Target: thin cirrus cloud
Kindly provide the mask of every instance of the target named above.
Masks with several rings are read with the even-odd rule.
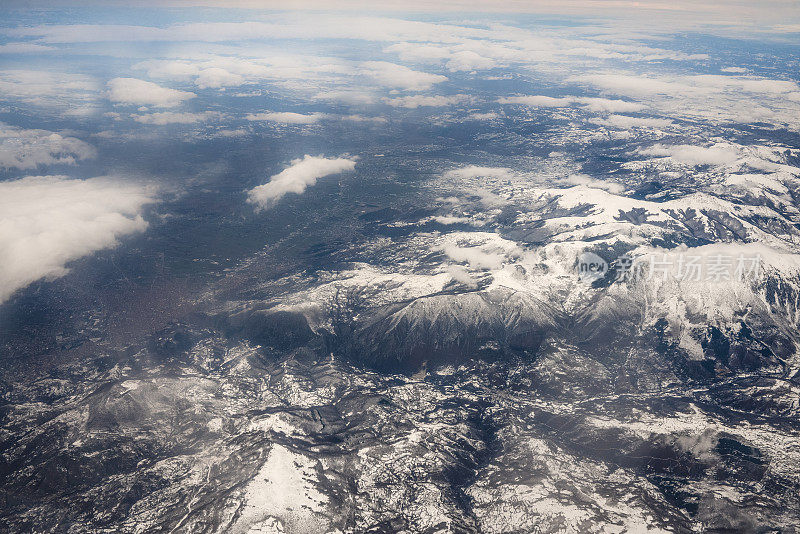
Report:
[[[302,194],[308,186],[315,184],[318,179],[327,176],[354,170],[356,163],[355,158],[328,158],[306,155],[301,159],[293,160],[290,166],[279,173],[271,177],[269,182],[254,188],[248,192],[248,202],[255,205],[257,209],[265,209],[272,206],[285,195],[291,193]]]
[[[75,164],[77,160],[90,159],[96,156],[96,149],[87,143],[76,138],[41,129],[24,129],[0,123],[0,168],[32,169],[43,165],[64,164]]]
[[[220,113],[210,112],[195,113],[187,112],[175,112],[167,111],[134,116],[135,121],[143,124],[158,125],[181,124],[193,124],[206,121],[210,119],[219,117]]]
[[[194,93],[163,87],[155,83],[133,78],[114,78],[107,83],[109,100],[116,103],[141,106],[174,107],[196,96]]]
[[[633,128],[652,128],[656,129],[669,127],[674,125],[674,122],[668,119],[647,117],[634,117],[614,114],[604,118],[595,118],[590,120],[590,122],[613,129],[626,130]]]
[[[403,97],[389,98],[384,99],[384,102],[390,106],[409,109],[415,109],[421,107],[439,107],[450,106],[470,101],[472,99],[467,95],[460,94],[447,96],[441,95],[428,96],[422,95],[411,95]]]
[[[67,274],[69,262],[99,250],[116,246],[121,237],[146,230],[147,224],[141,215],[143,206],[154,201],[151,191],[144,187],[108,178],[95,178],[84,180],[74,180],[61,176],[30,176],[21,179],[0,183],[0,303],[6,301],[17,291],[40,279],[54,279]]]

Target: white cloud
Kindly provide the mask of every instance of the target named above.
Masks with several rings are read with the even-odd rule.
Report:
[[[208,120],[219,116],[219,113],[207,112],[200,113],[178,112],[158,112],[154,113],[134,116],[135,121],[145,124],[159,125],[178,124],[192,124]]]
[[[463,266],[457,265],[450,265],[446,267],[446,271],[452,278],[456,282],[464,285],[468,287],[473,289],[477,287],[477,283]]]
[[[498,100],[499,103],[504,104],[519,104],[534,107],[566,107],[572,105],[573,100],[569,98],[558,98],[539,95],[525,95],[523,96],[503,97]]]
[[[607,191],[613,194],[620,194],[625,191],[625,187],[617,183],[603,180],[599,180],[587,175],[581,174],[576,175],[571,175],[564,180],[568,184],[579,186],[584,186]]]
[[[502,252],[496,251],[487,252],[478,247],[462,247],[452,243],[447,243],[440,248],[448,257],[454,261],[461,263],[466,263],[471,267],[476,269],[497,270],[502,267],[506,257]]]
[[[85,180],[72,180],[56,176],[38,176],[0,183],[0,304],[6,300],[18,290],[39,279],[60,277],[67,273],[69,262],[98,250],[116,246],[120,237],[144,230],[148,226],[141,215],[142,206],[154,200],[144,187],[106,178],[96,178]]]
[[[486,57],[472,50],[421,43],[402,42],[385,47],[384,52],[397,53],[401,61],[420,63],[436,64],[444,62],[447,69],[451,71],[469,71],[493,68],[498,65],[497,59],[490,57]]]
[[[355,65],[342,59],[318,56],[278,54],[270,53],[267,57],[253,56],[255,52],[249,47],[237,47],[230,47],[227,55],[202,54],[200,57],[189,51],[182,52],[188,56],[182,59],[152,59],[135,64],[133,68],[144,70],[149,78],[185,82],[194,82],[199,88],[211,88],[232,87],[265,81],[284,86],[305,82],[314,82],[318,88],[319,84],[343,76],[348,76],[356,73]]]
[[[115,103],[145,106],[170,107],[178,106],[186,100],[196,97],[195,93],[167,88],[154,83],[134,78],[114,78],[107,83],[109,90],[108,98]]]
[[[239,74],[232,73],[222,68],[213,67],[204,69],[199,72],[195,81],[198,87],[203,88],[216,88],[242,85],[245,81],[245,77]]]
[[[793,81],[729,75],[637,75],[629,73],[603,73],[599,74],[587,74],[571,77],[570,81],[586,84],[610,93],[624,96],[647,103],[648,107],[658,109],[661,115],[737,123],[764,122],[789,127],[796,130],[800,130],[800,86]]]
[[[0,167],[5,168],[31,169],[41,165],[62,164],[74,164],[76,160],[93,158],[96,154],[94,147],[74,137],[64,136],[47,130],[29,129],[22,129],[0,123]]]
[[[355,114],[345,115],[337,115],[322,113],[318,113],[304,114],[292,112],[265,112],[261,113],[249,114],[245,117],[247,121],[266,122],[272,122],[284,124],[313,124],[325,119],[357,122],[366,123],[370,122],[375,123],[386,123],[387,119],[380,117],[372,117]]]
[[[469,101],[470,97],[467,95],[453,95],[449,96],[437,95],[433,96],[415,95],[401,97],[383,99],[385,103],[394,107],[400,107],[410,109],[415,109],[421,107],[438,107],[449,106]]]
[[[221,22],[180,23],[165,27],[126,25],[79,24],[73,25],[44,25],[13,29],[6,33],[18,37],[34,37],[44,43],[86,43],[139,41],[156,42],[218,42],[263,39],[359,39],[378,42],[413,41],[456,42],[467,37],[485,38],[494,34],[487,29],[378,17],[329,14],[294,13],[290,14],[276,14],[271,22],[243,22],[239,23]]]
[[[673,145],[669,146],[661,145],[656,145],[652,147],[638,151],[639,154],[647,156],[668,157],[677,162],[690,165],[714,165],[718,166],[731,164],[739,159],[739,152],[735,146],[724,144],[716,144],[708,147],[704,147],[692,145]]]
[[[574,81],[583,82],[613,93],[639,98],[654,95],[675,95],[693,88],[688,82],[678,78],[656,77],[639,76],[623,74],[589,74],[573,77]]]
[[[430,89],[434,84],[443,82],[447,80],[445,76],[416,71],[407,67],[389,62],[377,61],[370,61],[362,64],[365,74],[371,77],[382,86],[390,88],[394,88],[412,91],[421,91]]]
[[[302,194],[308,186],[315,184],[318,178],[353,170],[356,164],[355,159],[347,158],[328,158],[306,155],[301,159],[293,160],[290,166],[272,177],[268,183],[256,187],[248,192],[248,202],[255,204],[258,209],[263,209],[271,206],[288,193]]]
[[[88,76],[77,74],[47,71],[25,70],[0,70],[0,100],[19,100],[36,105],[53,106],[70,106],[83,105],[87,101],[97,99],[99,86],[95,79]]]
[[[263,112],[265,113],[248,114],[245,118],[249,121],[256,121],[273,122],[287,124],[310,124],[315,123],[327,116],[322,113],[303,114],[292,112]]]
[[[497,101],[502,104],[519,104],[534,107],[542,107],[551,108],[570,107],[574,105],[584,106],[593,111],[600,112],[634,112],[642,110],[645,106],[639,103],[591,97],[575,97],[571,96],[563,97],[551,97],[540,95],[525,95],[501,98]]]
[[[451,58],[447,61],[446,66],[450,71],[469,71],[487,69],[497,66],[497,62],[493,59],[482,56],[472,51],[466,50],[462,50],[452,54]]]
[[[465,40],[482,39],[501,41],[510,39],[505,26],[497,24],[487,28],[452,24],[403,20],[373,16],[360,16],[356,13],[273,13],[268,21],[179,23],[164,27],[127,25],[79,24],[74,25],[52,24],[16,28],[7,32],[10,36],[35,38],[44,43],[73,43],[146,41],[151,42],[223,42],[264,39],[357,39],[379,42],[417,42],[458,43]],[[590,0],[564,3],[555,1],[521,2],[415,2],[387,6],[386,3],[338,2],[333,6],[328,2],[305,0],[291,3],[293,7],[310,7],[314,10],[342,9],[345,5],[360,12],[382,10],[411,12],[420,11],[500,12],[513,11],[546,12],[563,15],[567,12],[599,15],[607,21],[612,14],[624,20],[637,19],[638,31],[627,33],[644,40],[665,32],[665,27],[677,32],[679,28],[700,28],[710,21],[714,27],[725,27],[721,22],[742,28],[744,20],[759,32],[797,32],[797,15],[790,0],[773,1],[768,9],[760,2],[683,3],[680,7],[664,2],[616,2],[611,5]],[[262,3],[245,0],[229,2],[209,2],[205,4],[221,4],[227,7],[245,4],[251,8]],[[536,33],[515,29],[516,38],[536,38]],[[587,46],[587,41],[576,41],[561,49],[572,50]],[[608,27],[588,29],[595,34],[611,33]],[[776,25],[754,24],[755,19],[762,22],[769,17]],[[640,47],[644,56],[649,52],[647,47]],[[187,4],[174,0],[171,4]]]
[[[404,42],[393,44],[385,48],[383,52],[396,53],[400,59],[405,62],[428,63],[437,63],[450,57],[452,53],[450,49],[443,46],[424,43],[417,43]]]
[[[361,106],[373,104],[376,99],[375,95],[367,91],[358,89],[352,90],[353,89],[344,90],[339,89],[335,90],[325,90],[317,93],[310,98],[317,100],[336,102],[357,106]]]
[[[633,117],[622,115],[610,115],[605,118],[593,118],[590,122],[616,129],[645,128],[663,128],[668,127],[674,124],[671,120],[658,118],[653,118]]]

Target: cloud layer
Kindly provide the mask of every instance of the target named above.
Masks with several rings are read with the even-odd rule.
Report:
[[[0,183],[0,303],[4,302],[18,290],[42,278],[53,279],[67,274],[69,262],[98,250],[115,246],[119,237],[145,230],[147,224],[141,215],[142,207],[154,199],[145,188],[106,178],[96,178],[84,180],[72,180],[57,176],[36,176]]]
[[[268,183],[256,187],[248,192],[248,202],[255,204],[258,209],[263,209],[271,206],[288,193],[302,194],[308,186],[313,185],[321,177],[353,170],[356,164],[355,159],[345,158],[328,158],[306,155],[301,159],[293,160],[288,168],[273,176]]]

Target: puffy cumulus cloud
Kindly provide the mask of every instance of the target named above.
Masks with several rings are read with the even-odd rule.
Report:
[[[242,85],[245,81],[245,77],[239,74],[232,73],[222,68],[213,67],[200,70],[195,81],[196,85],[201,88],[218,88],[230,86],[237,86]]]
[[[667,157],[679,163],[696,166],[699,165],[710,165],[721,166],[728,165],[737,161],[740,157],[738,149],[735,146],[726,144],[717,144],[707,147],[691,145],[656,145],[652,147],[639,150],[638,153],[645,156]]]
[[[308,186],[315,184],[318,179],[327,176],[353,170],[356,164],[355,158],[328,158],[306,155],[301,159],[293,160],[290,166],[272,177],[268,183],[256,187],[248,192],[248,202],[255,204],[257,209],[264,209],[271,206],[288,193],[302,194]]]
[[[312,124],[317,122],[326,117],[326,114],[320,113],[304,114],[292,112],[264,112],[262,113],[249,114],[245,117],[248,121],[271,122],[286,124]]]
[[[459,71],[469,71],[489,69],[498,66],[498,59],[494,57],[487,57],[473,50],[465,49],[466,44],[458,47],[436,45],[421,43],[414,43],[404,42],[391,45],[383,50],[388,53],[396,53],[402,61],[415,63],[444,64],[447,69],[454,72]],[[489,55],[492,55],[490,50]]]
[[[613,113],[626,112],[634,112],[641,111],[645,106],[639,103],[626,101],[592,97],[575,97],[571,96],[563,97],[551,97],[540,95],[525,95],[521,96],[505,97],[497,101],[502,104],[519,104],[532,107],[559,108],[561,107],[582,106],[596,112],[609,112]]]
[[[411,109],[415,109],[421,107],[441,107],[454,105],[470,101],[472,99],[467,95],[460,94],[447,96],[439,95],[432,96],[416,95],[412,95],[403,97],[389,98],[385,98],[383,101],[390,106]]]
[[[221,114],[213,112],[194,113],[186,112],[159,112],[134,116],[134,120],[140,123],[155,125],[184,124],[192,124],[209,120],[214,118],[218,118]]]
[[[107,178],[96,178],[85,180],[73,180],[57,176],[36,176],[0,183],[0,303],[4,302],[18,290],[40,279],[53,279],[68,273],[68,263],[98,250],[116,246],[120,237],[145,230],[147,223],[141,216],[142,206],[155,200],[145,187]]]
[[[461,264],[467,264],[470,269],[498,271],[508,264],[514,263],[525,256],[525,252],[516,243],[504,239],[496,234],[485,232],[452,232],[443,236],[443,243],[433,248],[442,252],[451,260]]]
[[[133,78],[115,78],[108,82],[108,96],[111,101],[122,104],[163,107],[175,107],[187,100],[195,97],[195,93],[163,87],[155,83]]]
[[[388,62],[380,61],[371,61],[362,63],[363,72],[372,78],[379,84],[385,87],[413,91],[422,91],[430,89],[434,84],[446,81],[447,77],[440,75],[417,71],[404,66]]]
[[[452,54],[446,64],[447,69],[453,71],[468,71],[490,69],[497,66],[497,61],[493,59],[482,56],[475,52],[467,50],[462,50]]]
[[[24,129],[0,123],[0,167],[7,168],[30,169],[43,165],[60,164],[74,164],[76,160],[92,158],[96,156],[96,150],[91,145],[74,137],[64,136],[47,130],[31,129]]]

